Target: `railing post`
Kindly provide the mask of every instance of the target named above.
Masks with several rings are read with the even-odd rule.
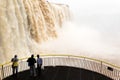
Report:
[[[0,80],[2,80],[2,66],[0,66]]]
[[[68,54],[68,59],[70,59],[70,56]]]
[[[84,66],[82,67],[86,68],[86,65],[87,67],[85,60],[86,62],[86,58],[84,56],[83,61]]]
[[[4,76],[4,66],[2,64],[1,73],[1,77],[3,80]]]
[[[102,75],[102,62],[101,60],[101,65],[100,72]]]

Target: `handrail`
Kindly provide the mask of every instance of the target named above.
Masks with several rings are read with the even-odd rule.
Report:
[[[59,56],[63,57],[61,56],[66,57],[71,57],[78,58],[82,58],[86,60],[91,61],[91,60],[97,62],[108,65],[108,67],[111,66],[109,67],[118,68],[116,69],[120,71],[120,67],[105,61],[99,60],[97,59],[84,56],[73,55],[69,54],[40,54],[41,57],[45,57],[49,56],[47,57],[53,56],[51,57],[55,56]],[[10,64],[12,62],[7,62],[3,64],[0,64],[1,69],[2,68],[6,65]],[[24,59],[28,59],[28,57],[19,59],[21,61],[26,60]],[[101,64],[101,66],[102,66],[102,65]],[[3,70],[3,72],[4,72],[4,71]]]
[[[44,57],[45,56],[69,56],[73,57],[84,58],[95,61],[104,63],[109,65],[120,69],[120,66],[118,66],[114,64],[110,63],[106,61],[100,60],[97,59],[84,56],[75,55],[65,54],[42,54],[40,55]],[[10,64],[12,62],[5,62],[7,63],[0,64],[0,66],[7,65],[5,64]],[[19,59],[19,60],[23,60],[28,58],[30,57],[27,57],[23,58]]]
[[[84,58],[95,61],[104,63],[109,65],[120,69],[120,66],[118,66],[114,64],[101,60],[99,60],[97,59],[84,56],[75,55],[65,54],[43,54],[40,56],[69,56],[73,57]]]

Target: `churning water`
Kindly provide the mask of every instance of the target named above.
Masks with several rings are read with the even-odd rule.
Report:
[[[73,14],[73,16],[72,21],[68,22],[66,22],[63,26],[62,30],[59,31],[59,36],[56,40],[52,40],[48,42],[42,44],[41,48],[45,51],[49,53],[49,52],[58,53],[65,53],[79,55],[88,56],[93,58],[102,59],[106,61],[120,65],[119,61],[120,51],[120,26],[120,10],[119,1],[117,0],[114,1],[110,0],[87,0],[73,1],[69,0],[65,1],[62,0],[64,4],[67,1]],[[51,1],[53,0],[49,0]]]

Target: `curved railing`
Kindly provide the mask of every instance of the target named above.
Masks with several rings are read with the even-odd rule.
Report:
[[[81,68],[89,70],[96,72],[97,72],[104,75],[109,77],[115,80],[120,80],[120,67],[114,65],[106,62],[104,61],[99,60],[95,59],[82,56],[69,55],[67,54],[68,55],[63,54],[65,55],[61,54],[41,54],[41,56],[43,60],[43,67],[46,66],[70,66],[74,67]],[[11,75],[12,75],[11,62],[1,65],[0,66],[0,78],[1,80]],[[29,58],[23,58],[25,59],[20,59],[19,62],[19,72],[29,69],[28,65],[26,61]]]

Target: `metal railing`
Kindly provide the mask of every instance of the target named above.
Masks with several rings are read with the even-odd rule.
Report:
[[[120,67],[114,65],[106,62],[104,61],[99,60],[95,59],[82,56],[69,55],[57,54],[42,54],[41,56],[43,60],[43,66],[69,66],[74,67],[81,68],[89,70],[102,74],[111,78],[115,80],[120,80]],[[1,80],[12,75],[11,62],[1,65],[0,66],[0,80]],[[26,70],[30,69],[29,68],[28,65],[26,61],[29,58],[23,58],[25,59],[20,59],[19,62],[19,72]]]

